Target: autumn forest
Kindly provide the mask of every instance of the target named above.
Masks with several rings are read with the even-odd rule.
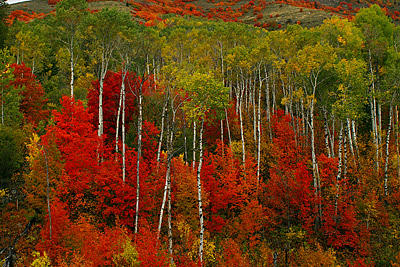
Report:
[[[90,8],[85,0],[64,0],[50,3],[54,11],[45,14],[11,9],[5,1],[0,2],[0,98],[1,104],[0,147],[0,264],[5,267],[18,266],[400,266],[400,28],[397,24],[400,13],[384,1],[364,5],[359,1],[345,1],[336,6],[307,1],[277,1],[276,5],[292,5],[301,13],[306,9],[331,13],[319,23],[303,25],[303,21],[297,20],[285,24],[279,21],[279,15],[270,16],[275,21],[261,22],[268,1],[235,1],[219,2],[206,11],[190,1],[153,1],[124,2],[116,7]],[[255,17],[246,21],[246,11]]]

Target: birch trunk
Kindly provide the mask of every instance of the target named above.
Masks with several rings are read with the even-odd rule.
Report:
[[[194,122],[193,125],[193,158],[192,167],[194,171],[196,159],[196,122]]]
[[[324,130],[325,144],[328,157],[331,158],[331,150],[329,144],[329,136],[328,129],[327,116],[327,112],[325,108],[323,108],[324,122]]]
[[[228,116],[226,108],[225,109],[225,114],[227,126],[228,135],[229,143],[230,148],[231,146],[231,136],[229,124]]]
[[[320,186],[319,173],[317,160],[316,155],[315,141],[314,122],[314,117],[313,119],[314,111],[314,98],[312,98],[310,106],[310,121],[311,141],[311,154],[312,158],[313,174],[314,184],[315,194],[317,197],[320,196]],[[318,208],[319,213],[319,217],[318,222],[321,223],[322,217],[322,206],[321,199],[319,199]],[[315,95],[315,86],[314,89],[314,94],[312,95]]]
[[[222,154],[224,154],[224,146],[223,148],[224,142],[224,134],[223,125],[223,121],[221,118],[220,123],[220,127],[221,131],[220,129],[221,139],[221,144]]]
[[[371,51],[370,50],[368,51],[369,55],[369,69],[372,79],[372,84],[371,82],[372,89],[370,99],[370,103],[371,117],[373,134],[373,138],[375,146],[376,157],[375,162],[375,168],[377,173],[379,173],[379,148],[378,133],[377,126],[376,109],[375,90],[375,86],[374,73],[372,63]]]
[[[331,141],[332,157],[335,157],[335,117],[333,113],[332,114],[332,133],[330,139]]]
[[[121,114],[122,104],[122,92],[123,88],[122,87],[122,83],[121,85],[120,96],[119,100],[119,104],[117,114],[116,126],[115,143],[115,152],[118,153],[119,149],[118,145],[119,143],[119,123]],[[115,157],[115,160],[117,160],[117,154]]]
[[[355,122],[353,119],[351,122],[352,128],[352,132],[354,144],[355,150],[356,150],[357,162],[357,164],[360,156],[359,154],[359,150],[357,140],[357,136]]]
[[[197,178],[198,196],[199,216],[200,222],[200,226],[199,247],[199,253],[200,263],[202,267],[203,265],[203,252],[204,232],[204,223],[203,212],[202,203],[201,182],[201,171],[203,159],[203,133],[204,119],[203,117],[201,124],[200,134],[199,139],[199,151],[200,149],[199,162],[197,172]]]
[[[136,199],[136,204],[135,223],[135,233],[139,232],[138,231],[138,224],[139,212],[140,182],[140,161],[141,155],[142,135],[142,87],[142,83],[139,88],[139,100],[138,107],[139,105],[138,126],[138,137],[137,158],[137,169],[136,178],[137,182]]]
[[[162,225],[164,211],[166,203],[167,196],[170,186],[170,174],[171,170],[172,150],[172,146],[174,135],[173,126],[172,126],[168,128],[167,136],[167,169],[165,178],[165,182],[163,198],[161,207],[160,212],[158,228],[158,239],[160,234]]]
[[[384,179],[384,193],[386,197],[388,194],[388,172],[389,154],[389,150],[390,136],[392,124],[392,120],[393,114],[392,116],[393,110],[393,106],[391,101],[390,105],[389,114],[389,121],[388,128],[386,136],[386,151],[385,160]]]
[[[343,136],[343,177],[346,178],[347,174],[347,137],[345,133]]]
[[[126,175],[126,156],[125,135],[125,92],[125,84],[124,82],[125,78],[125,74],[124,74],[122,82],[121,91],[122,89],[122,177],[123,183],[125,183]]]
[[[259,184],[260,176],[260,170],[261,150],[261,92],[262,88],[261,73],[261,69],[259,69],[259,84],[260,82],[258,93],[258,100],[257,119],[257,184]],[[267,113],[268,115],[268,110]]]
[[[70,47],[70,81],[71,99],[74,95],[74,53],[73,49],[74,43],[74,39],[72,36],[71,40]]]
[[[121,114],[122,102],[123,96],[123,92],[125,92],[125,83],[124,83],[126,75],[127,74],[126,69],[124,69],[122,75],[121,88],[120,93],[119,104],[117,114],[116,126],[115,143],[115,150],[118,154],[119,148],[118,146],[119,142],[119,123]]]
[[[242,103],[241,101],[239,107],[239,111],[240,129],[241,138],[242,150],[242,161],[243,167],[245,164],[245,146],[244,131],[243,126],[242,109]]]
[[[342,168],[342,150],[343,132],[343,123],[341,123],[341,126],[339,135],[338,154],[338,171],[336,179],[336,186],[335,205],[335,222],[337,221],[338,211],[337,213],[338,207],[339,189],[339,181],[341,180]]]
[[[266,110],[267,120],[269,123],[271,118],[270,109],[270,95],[269,80],[269,76],[267,71],[265,67],[265,82],[266,86],[265,88],[265,92]]]
[[[356,166],[356,158],[353,146],[352,137],[351,125],[350,120],[348,117],[346,120],[347,126],[348,142],[351,154],[352,154],[354,166]]]
[[[160,159],[161,150],[163,138],[164,131],[164,127],[165,115],[167,111],[167,107],[169,99],[169,93],[167,93],[167,97],[166,97],[162,112],[161,125],[160,139],[159,140],[157,154],[157,164],[159,163]]]
[[[173,253],[173,249],[172,230],[172,222],[171,203],[171,177],[169,177],[168,190],[168,234],[169,246],[170,262],[171,266],[174,266]]]

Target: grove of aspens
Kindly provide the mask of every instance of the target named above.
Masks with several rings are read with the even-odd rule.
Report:
[[[148,22],[120,8],[89,9],[86,0],[61,0],[48,15],[11,12],[6,2],[0,2],[0,97],[1,105],[0,148],[0,266],[24,266],[400,266],[400,27],[381,5],[373,4],[361,8],[351,16],[333,15],[313,27],[294,23],[269,29],[232,20],[186,14],[163,14]]]

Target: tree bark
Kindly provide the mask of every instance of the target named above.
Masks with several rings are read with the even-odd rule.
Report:
[[[125,136],[125,96],[125,84],[124,82],[126,73],[125,75],[124,73],[122,80],[122,84],[121,88],[122,92],[122,177],[123,183],[125,183],[126,177],[126,155]]]
[[[341,123],[341,126],[339,135],[338,154],[338,171],[336,179],[336,186],[335,205],[335,222],[337,222],[338,212],[338,207],[339,189],[339,183],[341,179],[342,169],[342,150],[343,132],[343,123]]]
[[[352,139],[352,135],[350,119],[348,117],[346,120],[347,126],[348,142],[350,149],[351,154],[352,154],[354,166],[356,166],[356,156],[354,151]]]
[[[245,146],[244,131],[243,126],[242,109],[242,102],[241,100],[239,107],[239,111],[240,129],[241,138],[242,150],[242,161],[243,167],[245,164],[245,157],[246,159],[245,150]]]
[[[138,137],[137,158],[137,173],[136,178],[137,182],[136,199],[136,203],[135,224],[135,233],[139,232],[138,231],[138,225],[139,211],[140,181],[140,161],[141,155],[142,135],[142,97],[143,99],[142,93],[142,89],[143,83],[141,83],[139,89],[139,101],[138,105],[139,109],[138,122]]]
[[[167,111],[167,107],[169,99],[169,91],[168,91],[164,104],[162,112],[161,125],[160,139],[159,140],[157,154],[157,164],[159,164],[161,151],[162,144],[164,131],[164,124],[165,116]]]
[[[386,136],[386,151],[385,160],[384,179],[384,193],[386,197],[388,194],[388,172],[389,156],[389,152],[390,136],[392,124],[393,110],[393,105],[391,101],[390,105],[389,114],[389,121],[388,128]]]
[[[230,148],[231,146],[231,136],[229,124],[228,116],[226,108],[225,109],[225,114],[227,126],[228,135],[229,143]]]
[[[260,178],[260,170],[261,150],[261,91],[262,87],[261,74],[261,69],[259,69],[259,81],[258,100],[257,119],[257,184],[259,184]],[[268,115],[268,110],[267,113]]]
[[[192,167],[194,171],[196,159],[196,122],[194,122],[193,125],[193,158]]]
[[[199,214],[200,226],[199,247],[199,257],[201,266],[203,266],[203,253],[204,231],[204,222],[203,213],[202,202],[201,181],[201,172],[203,160],[203,135],[204,119],[203,117],[201,124],[200,134],[199,139],[199,151],[200,149],[199,162],[197,172],[197,176],[198,198]]]
[[[325,143],[327,154],[328,157],[331,158],[331,150],[329,144],[329,136],[328,129],[327,116],[327,112],[325,108],[323,108],[324,122],[324,131]]]
[[[71,99],[74,95],[74,61],[74,53],[73,49],[74,43],[74,39],[72,36],[71,40],[70,47],[70,81]]]

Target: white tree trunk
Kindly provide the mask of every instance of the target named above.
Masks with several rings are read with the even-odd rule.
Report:
[[[162,112],[161,125],[160,139],[159,140],[157,154],[157,164],[159,163],[160,159],[161,150],[163,138],[164,131],[164,127],[165,115],[167,111],[167,107],[169,99],[169,91],[165,100],[165,101]]]
[[[328,157],[331,158],[331,150],[329,144],[329,134],[327,118],[327,112],[325,108],[323,108],[324,122],[324,131],[325,143],[327,154]]]
[[[227,126],[228,135],[229,143],[230,148],[231,146],[231,136],[229,124],[228,116],[226,108],[225,109],[225,114]]]
[[[197,169],[197,178],[198,196],[199,218],[200,222],[200,226],[199,247],[199,257],[201,265],[202,267],[203,265],[203,253],[204,231],[204,223],[203,212],[202,203],[201,182],[201,173],[203,158],[203,135],[204,119],[203,117],[201,124],[200,134],[199,139],[199,149],[200,151],[198,168]]]
[[[142,92],[142,83],[139,88],[139,101],[138,106],[139,106],[138,127],[138,137],[137,158],[137,176],[136,178],[137,182],[136,199],[136,203],[135,224],[135,233],[139,232],[138,231],[138,224],[139,212],[140,182],[140,161],[141,155],[142,135],[142,97],[143,99]]]
[[[337,221],[338,211],[338,207],[339,189],[339,183],[341,179],[342,169],[342,150],[343,132],[343,123],[341,123],[341,126],[339,135],[338,154],[338,171],[336,179],[336,186],[335,205],[335,222]]]
[[[71,98],[74,96],[74,52],[73,48],[74,44],[74,38],[72,37],[70,45],[70,73],[70,82]]]
[[[245,153],[245,146],[244,131],[243,126],[242,109],[242,103],[241,101],[239,107],[239,111],[240,129],[241,138],[242,150],[242,162],[243,166],[245,165],[245,161],[246,157]]]
[[[125,96],[125,84],[124,82],[126,73],[125,75],[124,73],[122,80],[121,88],[122,92],[122,177],[123,183],[125,183],[126,175],[126,160],[125,153],[126,155],[125,136]]]
[[[386,197],[388,194],[388,172],[389,156],[389,152],[390,136],[392,124],[393,106],[391,102],[389,112],[389,121],[388,128],[386,136],[386,151],[385,160],[384,179],[384,193]]]
[[[353,137],[354,145],[356,151],[357,161],[358,163],[359,156],[360,158],[359,151],[357,140],[357,134],[356,130],[355,121],[353,120],[351,121],[352,129],[352,133]]]
[[[347,125],[346,129],[347,127],[348,141],[349,145],[351,154],[352,154],[354,166],[356,166],[356,156],[354,151],[352,139],[352,135],[350,119],[348,118],[346,119]]]
[[[194,171],[196,159],[196,122],[194,122],[193,125],[193,158],[192,167]]]
[[[261,71],[259,68],[259,81],[258,100],[257,119],[257,183],[259,183],[260,179],[260,170],[261,150],[261,94],[262,86],[261,75]],[[268,110],[267,113],[268,115]]]
[[[115,142],[115,152],[118,153],[119,151],[119,146],[118,148],[119,140],[119,123],[121,114],[122,104],[122,83],[121,85],[120,96],[119,100],[119,104],[117,114],[116,125]],[[116,155],[115,160],[117,160],[117,156]]]
[[[173,126],[169,127],[168,126],[167,139],[167,166],[164,190],[162,203],[160,211],[159,221],[158,228],[158,237],[159,237],[161,230],[163,218],[163,215],[165,207],[167,196],[170,186],[171,181],[170,179],[171,175],[170,174],[171,170],[172,150],[173,139],[174,137]],[[172,124],[174,123],[174,119],[173,118]]]

